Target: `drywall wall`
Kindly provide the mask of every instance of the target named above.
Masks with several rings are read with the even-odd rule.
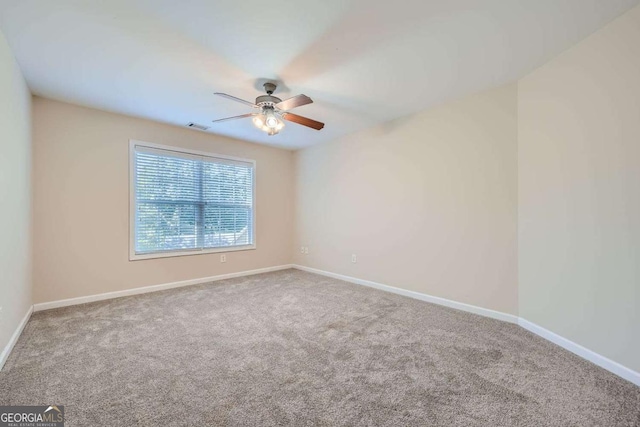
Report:
[[[522,317],[636,371],[640,370],[640,8],[637,7],[523,79],[519,83],[519,310]]]
[[[31,95],[3,35],[0,32],[0,146],[2,151],[0,155],[0,287],[0,352],[4,349],[31,306],[32,291],[31,284]]]
[[[405,118],[326,144],[296,152],[296,223],[294,261],[298,264],[470,304],[511,314],[517,314],[517,154],[516,85],[508,85],[471,96],[454,103]],[[307,255],[299,253],[302,245],[310,248]],[[352,254],[356,255],[357,262],[352,264]]]
[[[35,97],[33,106],[34,116],[34,301],[38,303],[255,269],[291,263],[293,164],[292,152],[217,136],[206,133],[157,123]],[[227,263],[220,263],[220,254],[206,254],[134,261],[129,261],[129,139],[181,147],[256,160],[256,228],[257,250],[227,252]]]

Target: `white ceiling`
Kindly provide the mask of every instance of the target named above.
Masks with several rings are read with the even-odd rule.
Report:
[[[301,148],[421,110],[452,99],[519,78],[637,4],[640,0],[303,0],[0,0],[0,27],[13,50],[33,93],[41,96],[179,125],[192,121],[211,126],[209,132],[289,148]],[[316,102],[294,112],[327,123],[321,132],[290,123],[281,134],[271,137],[254,128],[249,118],[212,125],[209,120],[247,113],[250,108],[213,95],[217,91],[253,101],[260,93],[262,79],[274,79],[285,83],[275,94],[283,99],[303,92]]]

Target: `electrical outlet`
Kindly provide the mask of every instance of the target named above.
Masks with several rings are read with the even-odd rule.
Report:
[[[351,261],[352,263],[356,263],[357,262],[357,258],[356,254],[352,254],[351,257]]]
[[[301,252],[300,250],[301,254],[303,254],[305,253],[305,247],[303,246],[301,246]]]
[[[220,262],[223,263],[227,262],[226,261],[226,254],[221,254],[220,258]]]
[[[306,247],[304,249],[304,254],[308,254],[309,253],[309,249],[310,248]]]

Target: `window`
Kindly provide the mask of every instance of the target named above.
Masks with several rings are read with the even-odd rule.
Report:
[[[131,141],[131,239],[130,260],[168,256],[187,255],[235,250],[255,249],[254,206],[254,182],[255,162],[145,143]]]

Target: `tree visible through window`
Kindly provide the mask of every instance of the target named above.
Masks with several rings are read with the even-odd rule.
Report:
[[[134,149],[135,233],[135,255],[159,252],[189,251],[253,245],[254,240],[253,213],[253,191],[254,167],[253,163],[159,149],[136,145]]]

